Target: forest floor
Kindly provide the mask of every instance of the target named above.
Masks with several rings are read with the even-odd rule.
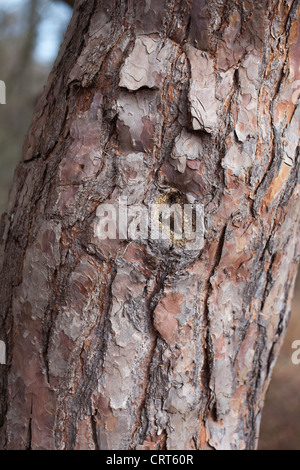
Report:
[[[300,340],[300,275],[298,275],[292,313],[286,337],[278,360],[274,370],[270,386],[267,395],[263,415],[260,434],[259,447],[260,450],[300,450],[300,365],[293,365],[291,358],[294,351],[291,347],[293,341]]]

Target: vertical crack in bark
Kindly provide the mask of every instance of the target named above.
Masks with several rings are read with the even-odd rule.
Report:
[[[204,323],[206,328],[205,341],[204,351],[205,355],[204,358],[204,362],[202,372],[202,380],[206,387],[208,394],[207,402],[206,407],[207,410],[213,411],[214,403],[215,399],[210,388],[210,383],[213,366],[213,342],[210,333],[210,325],[209,302],[213,289],[211,282],[212,277],[214,276],[222,258],[222,254],[225,240],[227,225],[225,225],[220,233],[218,245],[216,249],[215,257],[215,261],[209,274],[207,282],[207,292],[204,303]]]
[[[134,451],[135,445],[134,441],[136,436],[141,430],[140,428],[142,424],[142,416],[145,411],[147,405],[148,393],[148,389],[150,381],[151,375],[151,367],[157,346],[157,333],[155,333],[155,340],[152,348],[149,354],[150,359],[148,363],[147,369],[148,369],[145,382],[145,393],[139,406],[136,413],[136,422],[133,428],[131,435],[131,441],[129,449]],[[142,441],[145,440],[147,431],[145,429],[145,434],[143,435],[143,439],[140,439],[140,443],[142,444]]]
[[[256,379],[251,381],[251,387],[247,395],[247,400],[248,404],[247,411],[248,411],[247,418],[247,424],[248,434],[246,437],[246,450],[254,450],[257,436],[257,414],[255,408],[255,404],[257,404],[258,393],[259,394],[261,390],[261,383],[262,369],[264,366],[261,360],[262,354],[266,346],[266,328],[262,325],[258,323],[258,332],[254,358],[252,368],[252,376]],[[261,411],[259,409],[258,413]]]
[[[272,270],[274,262],[276,258],[276,253],[275,255],[273,254],[270,261],[269,265],[266,272],[266,281],[264,289],[262,296],[260,308],[260,312],[262,312],[270,290],[273,284]]]
[[[53,326],[53,315],[51,309],[49,312],[49,307],[48,307],[45,313],[45,317],[43,329],[43,342],[42,355],[44,363],[46,379],[49,385],[50,385],[49,367],[49,363],[48,352],[50,339]]]
[[[32,422],[33,404],[33,395],[31,398],[31,404],[29,421],[28,426],[28,433],[27,442],[25,450],[32,450]]]
[[[96,415],[91,415],[91,425],[93,441],[94,441],[95,450],[100,450],[99,441],[98,443],[97,428],[97,422],[95,416]]]
[[[174,269],[175,260],[168,261],[168,259],[172,252],[172,246],[166,256],[166,262],[162,262],[156,274],[156,282],[150,295],[147,301],[147,309],[155,337],[153,347],[149,355],[148,370],[147,379],[145,382],[147,386],[146,389],[145,394],[138,409],[136,422],[131,435],[131,443],[130,448],[134,448],[134,438],[143,430],[139,428],[141,425],[141,418],[143,414],[147,420],[146,407],[150,389],[152,385],[152,366],[157,348],[157,343],[160,336],[153,324],[153,317],[155,309],[159,302],[164,291],[165,282],[167,277]],[[139,438],[139,443],[141,444],[146,440],[149,421],[145,427],[144,425],[144,433]]]
[[[186,43],[188,40],[190,33],[191,26],[191,22],[192,18],[191,17],[191,13],[190,13],[188,22],[187,24],[185,33],[183,43]]]
[[[103,296],[102,312],[99,318],[98,324],[94,328],[94,334],[91,333],[92,338],[88,353],[85,359],[85,366],[82,372],[82,376],[76,388],[71,395],[64,390],[60,391],[62,403],[62,408],[66,408],[64,412],[68,417],[65,427],[66,438],[63,436],[59,426],[59,419],[56,428],[56,444],[59,449],[61,442],[65,442],[67,450],[71,450],[75,448],[79,421],[88,411],[92,394],[102,373],[103,364],[103,360],[107,346],[107,337],[110,326],[109,315],[112,303],[112,285],[115,279],[117,272],[116,260],[112,260],[107,268],[109,274],[105,288],[106,293]],[[67,384],[68,389],[75,384]]]
[[[274,354],[275,348],[279,340],[282,336],[282,333],[285,328],[288,321],[290,317],[290,312],[289,312],[288,316],[286,311],[287,301],[287,296],[288,290],[290,287],[289,285],[285,294],[285,298],[284,309],[281,311],[279,320],[274,340],[271,348],[269,354],[267,362],[266,371],[266,377],[269,377],[272,371],[273,364],[275,355]]]

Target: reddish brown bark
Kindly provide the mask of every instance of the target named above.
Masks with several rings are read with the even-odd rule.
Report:
[[[1,449],[253,449],[256,445],[264,397],[288,321],[299,254],[299,63],[299,8],[296,1],[140,0],[98,0],[91,2],[78,1],[63,45],[37,110],[25,144],[22,162],[17,169],[8,207],[1,224],[1,337],[7,348],[7,365],[0,365],[1,406],[0,419]],[[143,203],[148,210],[152,202],[166,200],[172,192],[178,202],[193,201],[203,205],[206,227],[204,245],[197,251],[171,241],[99,240],[97,210],[103,202],[115,202],[126,195],[130,205]]]

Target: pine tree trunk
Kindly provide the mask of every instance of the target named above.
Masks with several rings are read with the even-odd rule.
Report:
[[[0,340],[6,345],[6,364],[0,365],[0,447],[9,449],[255,449],[265,394],[287,325],[300,251],[299,238],[299,89],[299,7],[297,1],[284,0],[99,0],[86,2],[77,0],[70,26],[50,78],[39,103],[24,146],[23,160],[17,168],[7,211],[1,223],[1,309]],[[99,208],[103,203],[115,204],[126,196],[129,206],[141,204],[149,211],[151,204],[172,198],[181,203],[199,204],[204,208],[205,240],[199,249],[191,250],[173,240],[99,240]]]

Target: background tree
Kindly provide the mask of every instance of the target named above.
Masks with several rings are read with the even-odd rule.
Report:
[[[182,449],[252,449],[256,444],[264,397],[288,320],[299,252],[299,175],[298,130],[299,125],[297,48],[299,39],[297,2],[265,1],[260,2],[199,0],[134,2],[78,1],[65,40],[36,111],[25,145],[23,159],[17,170],[9,204],[1,225],[2,339],[7,345],[7,366],[1,366],[1,446],[7,449],[98,449]],[[102,202],[117,202],[120,196],[127,196],[131,205],[142,201],[146,207],[174,193],[180,202],[195,201],[205,206],[206,240],[202,249],[196,252],[170,242],[100,241],[97,237],[97,209]],[[132,154],[142,164],[132,165]]]
[[[0,79],[5,81],[7,90],[7,105],[1,109],[0,118],[0,146],[1,150],[0,169],[0,213],[2,214],[6,208],[8,191],[12,182],[14,169],[20,158],[20,150],[32,119],[33,110],[41,94],[51,69],[51,61],[40,61],[37,55],[37,44],[41,42],[41,28],[44,42],[51,31],[43,26],[46,19],[50,21],[51,17],[55,15],[57,42],[61,40],[65,31],[66,25],[63,20],[62,14],[59,14],[58,7],[53,8],[53,2],[49,0],[24,0],[14,7],[10,1],[0,5]],[[49,56],[49,52],[45,49],[44,56]],[[47,45],[43,47],[47,50]]]

